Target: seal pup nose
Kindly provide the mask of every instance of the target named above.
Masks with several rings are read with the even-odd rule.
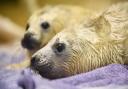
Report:
[[[35,56],[31,58],[31,66],[33,66],[37,65],[37,64],[39,60],[40,59],[36,56]]]
[[[39,42],[32,36],[35,34],[30,33],[26,33],[24,36],[24,37],[21,42],[21,44],[23,47],[29,49],[27,50],[32,50],[36,48],[39,44]]]

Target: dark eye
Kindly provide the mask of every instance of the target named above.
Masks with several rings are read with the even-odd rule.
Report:
[[[41,22],[41,27],[44,29],[48,29],[50,26],[48,22],[43,22],[42,24]]]
[[[26,27],[26,32],[28,30],[29,26],[29,24],[27,24]]]
[[[54,46],[55,53],[56,52],[60,53],[63,52],[65,49],[65,44],[63,43],[56,43]]]

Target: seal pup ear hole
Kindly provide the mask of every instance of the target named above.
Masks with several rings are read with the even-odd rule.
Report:
[[[66,47],[65,43],[61,43],[57,42],[59,43],[55,43],[52,48],[53,48],[53,51],[57,54],[61,54],[66,48]]]

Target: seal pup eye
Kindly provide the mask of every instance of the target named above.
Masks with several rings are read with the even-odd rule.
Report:
[[[27,31],[30,26],[29,24],[26,24],[26,26],[25,30]]]
[[[51,25],[47,22],[42,22],[41,24],[41,28],[44,29],[48,29],[50,26]]]
[[[55,53],[60,53],[64,51],[65,49],[66,48],[64,43],[56,43],[53,48],[54,48]]]

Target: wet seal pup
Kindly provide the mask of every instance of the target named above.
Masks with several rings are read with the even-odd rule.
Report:
[[[120,3],[112,6],[102,13],[102,14],[95,18],[88,21],[83,22],[83,24],[78,24],[77,26],[65,28],[64,30],[60,32],[55,36],[53,38],[47,45],[38,51],[32,56],[31,63],[31,68],[36,71],[38,71],[41,76],[46,78],[53,79],[65,77],[81,73],[90,71],[94,69],[114,63],[124,64],[127,63],[128,57],[128,7],[128,3]]]

